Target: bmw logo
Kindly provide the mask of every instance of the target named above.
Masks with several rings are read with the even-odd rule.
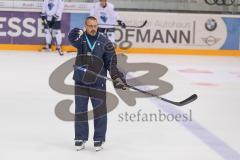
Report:
[[[215,20],[211,18],[210,20],[209,18],[205,24],[205,26],[206,30],[210,31],[214,31],[217,27],[217,23],[216,20]]]

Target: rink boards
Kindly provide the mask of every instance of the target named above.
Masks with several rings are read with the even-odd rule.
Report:
[[[239,41],[240,33],[240,16],[199,14],[167,13],[145,12],[119,12],[121,19],[128,25],[141,25],[146,19],[148,22],[144,28],[128,28],[126,29],[116,28],[115,35],[116,43],[117,41],[118,52],[133,53],[169,54],[212,55],[220,55],[239,56],[240,54],[239,48],[240,40]],[[33,10],[26,12],[18,10],[19,11],[0,11],[0,50],[37,50],[41,49],[45,42],[42,22],[39,16],[39,11]],[[87,11],[83,11],[78,13],[72,11],[67,13],[64,13],[62,23],[63,47],[63,51],[75,51],[74,47],[71,47],[67,39],[67,35],[70,29],[75,27],[84,28],[84,19],[89,15]]]

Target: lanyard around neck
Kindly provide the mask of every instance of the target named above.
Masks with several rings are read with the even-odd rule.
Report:
[[[89,39],[87,35],[85,33],[85,37],[89,47],[92,52],[93,52],[94,49],[96,45],[97,39],[95,41],[92,46],[92,44],[91,44]]]

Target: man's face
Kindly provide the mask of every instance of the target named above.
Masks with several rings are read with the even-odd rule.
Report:
[[[100,4],[103,8],[106,7],[107,3],[107,0],[100,0]]]
[[[96,20],[93,20],[89,19],[88,21],[87,19],[85,26],[87,34],[92,35],[90,36],[95,36],[97,32],[98,28],[98,25]]]

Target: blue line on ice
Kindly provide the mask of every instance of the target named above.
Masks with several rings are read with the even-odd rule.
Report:
[[[202,126],[201,125],[201,124],[194,120],[190,122],[180,122],[182,121],[178,122],[183,126],[190,132],[197,137],[209,147],[213,150],[219,155],[223,158],[227,160],[240,160],[240,155],[237,151],[227,144],[225,142],[215,135]],[[183,112],[179,110],[176,106],[171,105],[166,102],[161,101],[157,99],[152,99],[151,102],[155,104],[158,108],[160,108],[165,112],[171,114],[183,114]],[[158,105],[161,104],[162,102],[162,105]]]

